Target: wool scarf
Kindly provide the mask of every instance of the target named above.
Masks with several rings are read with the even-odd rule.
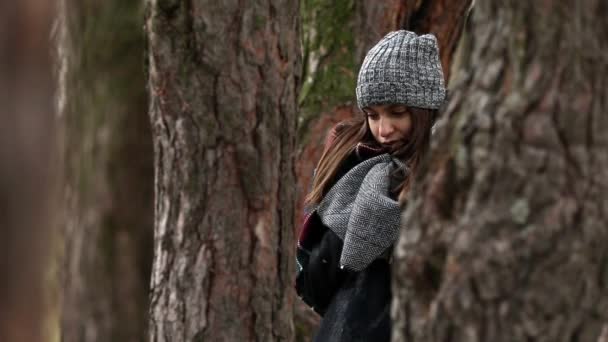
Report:
[[[315,209],[324,225],[330,228],[343,242],[343,248],[340,260],[341,267],[354,271],[361,271],[382,254],[397,240],[400,227],[400,215],[401,209],[399,203],[389,196],[392,175],[398,168],[407,176],[407,169],[404,163],[389,154],[385,153],[366,160],[351,169],[334,184]]]

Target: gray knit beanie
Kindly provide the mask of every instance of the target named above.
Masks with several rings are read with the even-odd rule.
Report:
[[[431,33],[419,36],[412,32],[403,30],[390,32],[367,53],[359,72],[356,90],[357,100],[359,108],[381,104],[403,104],[407,106],[430,109],[438,109],[444,101],[446,93],[436,38]]]

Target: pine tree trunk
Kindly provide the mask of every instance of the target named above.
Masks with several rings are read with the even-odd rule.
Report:
[[[0,2],[0,120],[0,211],[0,342],[30,342],[47,341],[51,338],[48,323],[50,312],[49,301],[53,300],[49,290],[49,269],[52,265],[49,261],[50,243],[56,221],[57,175],[56,126],[54,121],[51,47],[48,39],[54,13],[51,3],[30,0]]]
[[[152,260],[153,214],[153,149],[148,117],[143,62],[144,38],[141,26],[143,15],[143,2],[61,0],[58,27],[59,87],[59,107],[64,132],[66,214],[63,231],[65,248],[62,268],[62,341],[142,341],[145,336],[147,320],[149,277]]]
[[[152,121],[155,155],[155,240],[152,282],[150,341],[272,341],[293,339],[293,273],[294,160],[297,95],[300,65],[298,10],[298,1],[262,1],[247,3],[206,1],[187,1],[149,0],[146,25],[149,47],[149,67],[150,115]]]
[[[606,292],[608,278],[607,181],[608,157],[607,112],[608,84],[607,3],[601,0],[567,1],[477,3],[464,42],[462,62],[457,69],[450,102],[435,135],[430,160],[418,178],[403,217],[403,231],[395,251],[394,304],[394,341],[599,341],[608,337],[608,296]]]

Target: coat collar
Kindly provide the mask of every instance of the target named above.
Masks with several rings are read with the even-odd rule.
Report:
[[[390,152],[388,148],[381,145],[375,143],[371,143],[359,142],[355,147],[354,151],[359,161],[363,161],[373,157],[386,153]]]

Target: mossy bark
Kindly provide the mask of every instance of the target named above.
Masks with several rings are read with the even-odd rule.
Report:
[[[66,213],[63,232],[64,254],[62,260],[62,318],[61,331],[62,341],[141,341],[145,335],[149,277],[152,258],[153,214],[153,152],[149,121],[146,112],[146,98],[143,62],[144,38],[141,26],[143,19],[143,2],[61,0],[58,27],[59,87],[58,100],[64,135]]]
[[[301,59],[297,1],[261,1],[245,3],[195,0],[187,1],[149,0],[146,24],[148,43],[150,109],[155,155],[155,240],[150,319],[150,341],[288,341],[293,339],[293,304],[294,244],[292,223],[294,204],[294,161],[297,97]]]
[[[607,193],[606,172],[608,168],[607,109],[608,84],[605,76],[608,72],[607,9],[606,1],[586,0],[582,1],[506,2],[478,2],[472,15],[460,65],[456,70],[450,102],[433,138],[432,156],[418,178],[404,214],[402,235],[395,251],[394,304],[394,341],[600,341],[608,332],[608,297],[606,290],[608,268]]]

